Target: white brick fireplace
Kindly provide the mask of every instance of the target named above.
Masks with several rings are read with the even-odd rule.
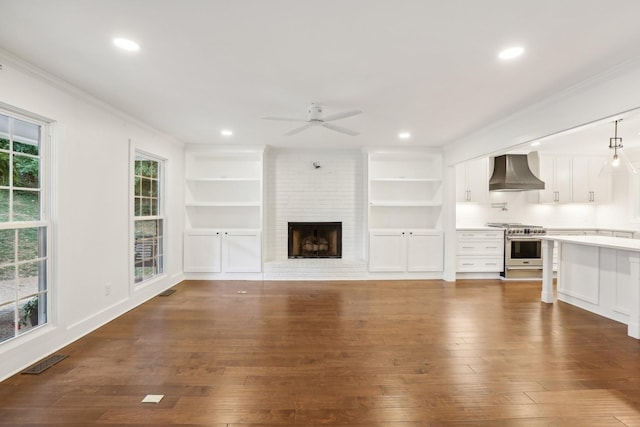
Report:
[[[366,264],[364,260],[365,237],[363,203],[364,185],[363,154],[357,150],[321,150],[273,149],[268,151],[266,161],[266,225],[264,234],[266,239],[266,253],[264,269],[265,279],[324,279],[366,276]],[[342,259],[288,259],[288,222],[342,222]]]

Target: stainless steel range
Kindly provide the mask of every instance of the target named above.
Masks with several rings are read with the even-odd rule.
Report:
[[[542,276],[542,256],[541,252],[542,244],[539,236],[546,235],[546,229],[541,226],[528,225],[517,223],[488,223],[487,226],[494,227],[505,228],[505,271],[501,274],[506,278],[538,278]]]

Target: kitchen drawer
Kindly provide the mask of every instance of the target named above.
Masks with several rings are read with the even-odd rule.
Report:
[[[492,240],[459,240],[457,244],[457,253],[459,256],[470,255],[477,255],[490,256],[497,255],[502,256],[504,253],[504,239],[494,239]]]
[[[457,236],[458,240],[475,239],[504,239],[504,230],[500,229],[501,230],[457,230]]]
[[[457,266],[457,272],[503,272],[503,257],[458,257]]]

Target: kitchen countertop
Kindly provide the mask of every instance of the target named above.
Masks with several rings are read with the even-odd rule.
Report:
[[[476,226],[478,227],[457,227],[456,230],[461,231],[459,230],[474,231],[487,231],[504,230],[504,228],[498,227],[480,226]]]
[[[634,239],[605,236],[566,236],[560,235],[548,236],[543,235],[538,237],[542,240],[546,240],[557,241],[563,243],[570,243],[582,245],[602,247],[614,249],[625,250],[637,252],[640,252],[640,240]]]

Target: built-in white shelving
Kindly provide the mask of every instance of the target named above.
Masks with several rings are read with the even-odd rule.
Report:
[[[399,151],[387,150],[372,150],[367,153],[367,218],[369,241],[369,271],[410,272],[443,271],[443,237],[441,221],[442,211],[442,156],[440,152],[416,150]]]
[[[186,183],[185,200],[186,217],[185,244],[185,271],[217,273],[234,272],[260,272],[262,247],[261,238],[263,223],[263,170],[264,148],[238,150],[231,147],[206,147],[194,145],[187,148],[185,162]]]

